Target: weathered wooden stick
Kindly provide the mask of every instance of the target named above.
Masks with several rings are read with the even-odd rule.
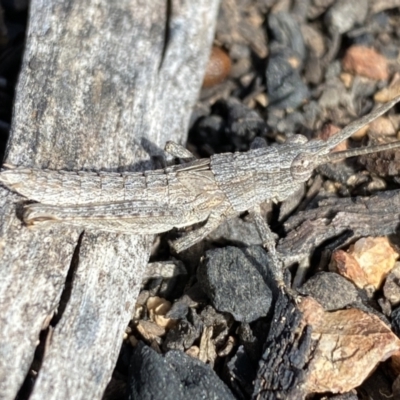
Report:
[[[157,154],[168,139],[181,142],[185,139],[190,112],[200,87],[211,44],[218,5],[218,0],[182,1],[175,0],[143,2],[136,0],[82,2],[75,0],[32,0],[25,55],[16,97],[12,130],[7,150],[6,163],[33,168],[73,169],[138,170],[153,168],[150,155]],[[120,347],[123,332],[131,315],[149,253],[151,238],[95,232],[83,233],[81,229],[59,227],[44,231],[31,231],[23,228],[15,210],[22,198],[0,187],[0,263],[1,267],[0,296],[0,398],[13,400],[29,369],[41,330],[47,327],[54,313],[58,313],[60,297],[67,303],[50,337],[31,399],[100,398],[109,379]],[[71,293],[62,295],[66,276],[72,267]],[[74,250],[78,256],[71,265]],[[83,234],[78,248],[78,237]]]

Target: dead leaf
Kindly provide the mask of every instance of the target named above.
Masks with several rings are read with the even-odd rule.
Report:
[[[315,342],[313,355],[309,363],[304,384],[308,393],[320,393],[324,392],[343,393],[349,391],[358,386],[364,381],[380,362],[385,360],[400,349],[400,341],[384,323],[377,317],[357,309],[351,309],[332,312],[326,312],[319,303],[310,297],[299,303],[299,309],[303,312],[304,324],[312,325],[312,338]]]
[[[377,289],[381,286],[386,277],[393,268],[398,257],[398,255],[394,250],[386,237],[367,237],[359,240],[349,248],[348,253],[341,250],[336,251],[332,256],[332,260],[337,269],[340,274],[353,281],[358,287],[363,288],[370,285]]]

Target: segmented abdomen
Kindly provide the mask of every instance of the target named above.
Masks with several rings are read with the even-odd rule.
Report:
[[[132,172],[121,173],[95,172],[76,172],[21,168],[3,170],[0,174],[0,182],[10,189],[32,200],[43,203],[56,205],[102,203],[130,200],[143,200],[151,202],[153,200],[168,199],[168,186],[174,178],[175,174],[168,174],[164,170],[146,171],[142,173]]]

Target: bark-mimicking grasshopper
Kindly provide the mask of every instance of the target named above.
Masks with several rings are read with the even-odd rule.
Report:
[[[261,216],[259,205],[265,201],[281,202],[298,190],[303,183],[307,181],[316,167],[334,160],[400,147],[400,142],[330,153],[331,149],[361,128],[387,111],[400,101],[399,96],[367,115],[352,123],[327,141],[315,140],[308,141],[304,136],[298,135],[281,145],[255,148],[245,152],[218,154],[206,159],[195,159],[185,148],[173,143],[167,143],[166,151],[183,160],[182,164],[163,169],[139,173],[73,172],[36,169],[9,166],[0,173],[0,182],[9,189],[37,202],[26,206],[23,216],[25,224],[42,226],[59,223],[107,231],[137,234],[155,234],[167,231],[175,227],[180,228],[204,221],[203,226],[188,233],[171,244],[178,253],[200,241],[225,220],[246,211],[252,213],[266,247],[275,256],[275,241],[266,221]]]

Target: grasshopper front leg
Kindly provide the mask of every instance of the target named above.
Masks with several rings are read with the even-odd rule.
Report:
[[[284,285],[284,281],[283,274],[284,263],[281,256],[276,250],[276,234],[273,233],[270,228],[263,216],[259,204],[250,211],[250,214],[253,218],[255,222],[256,226],[261,238],[263,245],[268,251],[272,259],[273,263],[274,270],[273,272],[277,281],[279,285]]]

